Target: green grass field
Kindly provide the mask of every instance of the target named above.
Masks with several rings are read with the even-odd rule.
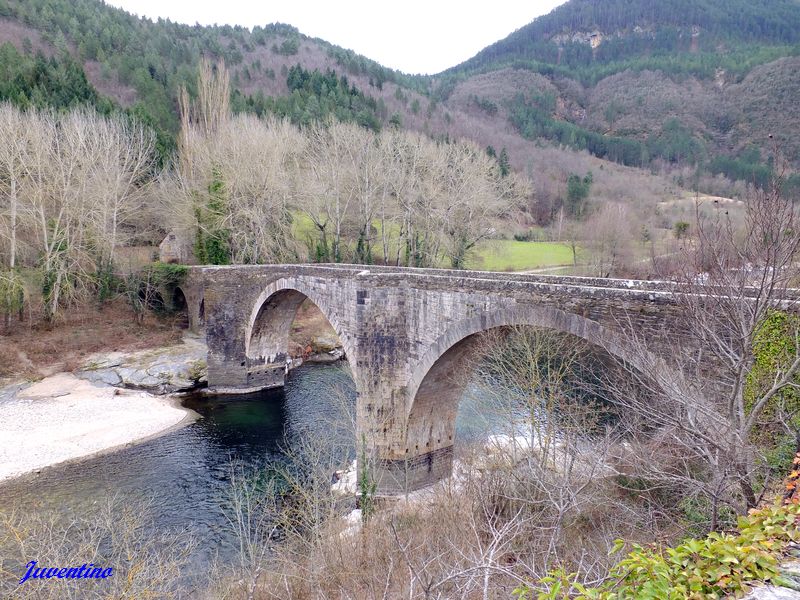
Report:
[[[474,269],[496,271],[521,271],[545,267],[565,265],[572,265],[573,261],[572,251],[568,245],[560,243],[544,242],[529,242],[510,240],[492,240],[481,245],[476,253],[467,263],[467,268]]]
[[[479,245],[465,266],[470,269],[496,271],[521,271],[546,267],[563,266],[571,266],[573,262],[572,250],[567,244],[548,242],[528,242],[512,240],[489,240]],[[309,217],[302,213],[296,213],[294,217],[293,232],[295,238],[303,242],[315,237],[317,233]],[[383,258],[381,248],[373,245],[376,260]],[[391,244],[391,257],[395,256],[396,246]],[[389,237],[396,238],[397,232],[392,230]],[[440,267],[449,268],[449,263],[442,263]],[[380,225],[376,223],[375,227],[379,230]]]

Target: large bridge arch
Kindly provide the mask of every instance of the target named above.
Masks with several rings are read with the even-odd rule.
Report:
[[[407,387],[409,402],[407,409],[405,433],[405,447],[400,451],[406,456],[403,477],[403,486],[413,490],[433,483],[449,475],[452,469],[455,422],[459,404],[468,382],[462,374],[456,374],[464,357],[474,350],[481,334],[493,329],[517,326],[533,326],[573,335],[603,349],[642,372],[661,362],[659,358],[630,345],[623,335],[587,318],[551,307],[530,305],[489,312],[455,322],[432,344],[413,369],[413,374]]]

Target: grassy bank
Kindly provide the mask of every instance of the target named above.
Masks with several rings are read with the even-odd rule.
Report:
[[[530,242],[511,240],[492,240],[483,244],[472,258],[467,263],[468,268],[473,269],[497,271],[521,271],[544,267],[568,265],[573,265],[573,257],[571,248],[567,244],[548,242]]]

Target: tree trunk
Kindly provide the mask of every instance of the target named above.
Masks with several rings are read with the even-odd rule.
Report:
[[[10,249],[9,266],[11,271],[14,270],[16,262],[16,249],[17,207],[16,180],[12,175],[11,182],[11,191],[10,196],[11,202],[10,225]]]
[[[745,467],[740,462],[736,467],[739,478],[739,482],[740,488],[746,503],[747,509],[755,508],[758,503],[753,484]]]

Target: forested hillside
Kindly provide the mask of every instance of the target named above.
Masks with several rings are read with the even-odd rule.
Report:
[[[0,53],[0,71],[8,75],[0,92],[0,99],[8,99],[22,107],[51,105],[60,108],[83,102],[101,104],[96,95],[108,99],[150,125],[167,137],[176,135],[178,129],[177,90],[182,85],[194,90],[198,62],[203,55],[222,61],[233,70],[237,100],[234,107],[240,111],[266,104],[262,97],[248,103],[246,96],[258,92],[259,96],[283,96],[295,91],[287,81],[288,69],[297,64],[323,71],[336,65],[342,73],[361,75],[379,89],[386,80],[400,80],[411,86],[413,80],[345,50],[302,36],[294,27],[276,24],[250,31],[242,27],[192,27],[161,20],[154,22],[143,20],[94,0],[0,0],[0,41],[7,42]],[[84,71],[94,91],[75,72]],[[300,120],[301,114],[284,107],[283,111]],[[381,119],[388,119],[387,108],[380,107]],[[367,109],[374,114],[378,109],[376,100]]]
[[[61,0],[0,0],[0,72],[9,73],[0,89],[0,98],[23,108],[52,106],[60,109],[87,103],[105,114],[121,111],[155,130],[162,165],[174,159],[179,125],[177,90],[184,85],[192,96],[196,95],[196,73],[201,56],[223,61],[231,73],[233,113],[278,114],[301,126],[332,117],[358,123],[374,131],[389,127],[415,130],[442,141],[468,137],[484,147],[493,146],[499,156],[504,147],[508,164],[531,178],[539,194],[530,212],[549,222],[566,195],[566,181],[571,173],[595,172],[594,197],[599,201],[612,198],[632,202],[643,195],[655,201],[673,197],[681,191],[661,178],[642,171],[622,168],[582,153],[522,138],[505,117],[485,114],[437,100],[428,91],[432,80],[404,75],[322,40],[308,38],[291,26],[275,24],[249,30],[239,27],[193,27],[162,21],[141,20],[94,0],[68,2]]]
[[[573,218],[568,181],[592,173],[591,200],[596,206],[620,201],[645,222],[659,212],[658,205],[695,190],[720,196],[742,197],[752,185],[763,186],[775,173],[772,155],[775,143],[796,170],[800,163],[800,113],[795,100],[800,92],[799,8],[796,0],[748,3],[707,0],[699,4],[680,0],[658,3],[635,0],[572,0],[479,53],[476,57],[436,77],[407,76],[319,39],[309,38],[290,25],[273,24],[260,27],[204,27],[141,19],[95,0],[0,0],[0,98],[21,107],[66,109],[89,104],[105,115],[120,113],[154,130],[161,165],[174,160],[179,127],[178,90],[183,87],[196,97],[196,75],[201,56],[225,63],[231,73],[231,112],[284,117],[303,128],[330,118],[356,123],[375,132],[390,128],[414,130],[443,141],[468,137],[532,180],[536,193],[526,212],[529,224],[550,225],[565,215]],[[647,227],[669,228],[682,216],[661,216]],[[790,175],[787,190],[796,192],[799,177]]]
[[[754,47],[792,46],[800,42],[800,7],[796,0],[779,0],[763,2],[700,0],[668,0],[657,2],[622,0],[572,0],[483,50],[474,57],[450,71],[468,71],[521,60],[555,64],[573,69],[586,68],[585,74],[592,80],[591,72],[608,75],[609,69],[598,65],[622,61],[651,59],[655,56],[673,56],[673,63],[677,69],[675,54],[686,53],[704,55],[702,60],[688,61],[684,68],[702,72],[710,66],[709,55],[734,57],[733,52],[746,48],[752,57]]]
[[[448,137],[468,135],[483,145],[514,148],[509,160],[517,169],[533,168],[526,156],[543,157],[522,140],[542,140],[624,165],[659,171],[688,166],[711,176],[763,183],[769,175],[769,133],[774,134],[790,161],[798,158],[798,111],[793,100],[799,91],[800,9],[796,0],[763,3],[673,0],[657,3],[626,0],[572,0],[480,52],[472,59],[436,77],[409,77],[319,39],[308,38],[291,26],[275,24],[249,30],[242,27],[192,27],[161,20],[143,20],[94,0],[0,0],[0,40],[12,43],[0,51],[0,69],[5,75],[0,97],[24,105],[64,107],[86,101],[108,113],[112,103],[157,129],[166,154],[178,129],[177,89],[185,85],[193,94],[196,67],[201,55],[224,61],[232,72],[234,112],[276,113],[304,125],[331,115],[375,129],[391,124]],[[543,75],[538,81],[520,84],[520,71]],[[481,80],[493,72],[494,89],[482,90]]]
[[[774,172],[768,158],[775,143],[796,168],[800,157],[797,98],[800,88],[800,5],[796,0],[769,2],[732,2],[671,0],[659,3],[623,0],[572,0],[439,76],[434,95],[508,118],[519,133],[528,139],[544,139],[622,164],[662,170],[670,165],[693,165],[700,172],[764,185]],[[532,73],[525,85],[511,83],[526,77],[520,73]],[[494,81],[491,89],[480,82],[485,78]]]

